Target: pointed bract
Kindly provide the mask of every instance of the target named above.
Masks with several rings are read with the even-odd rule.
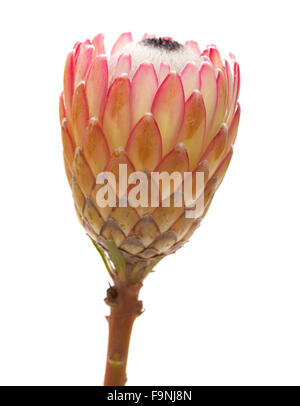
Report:
[[[199,77],[197,65],[194,63],[188,63],[184,68],[181,73],[181,78],[186,100],[187,100],[195,89],[199,89]]]
[[[131,87],[129,78],[126,76],[122,76],[115,79],[110,88],[108,94],[103,119],[103,129],[109,145],[111,152],[120,147],[125,147],[130,132],[131,124],[131,119],[130,96]]]
[[[213,123],[211,127],[210,132],[209,138],[213,137],[219,130],[222,123],[225,122],[225,118],[227,102],[227,91],[225,77],[225,76],[223,72],[224,71],[218,70],[217,77],[217,95],[216,108]]]
[[[201,53],[197,42],[195,41],[187,41],[185,44],[185,46],[193,52],[196,53],[194,54],[200,57]]]
[[[128,54],[121,54],[118,59],[115,70],[114,77],[117,77],[125,73],[125,74],[129,75],[131,70],[131,56]]]
[[[72,127],[74,139],[77,146],[82,146],[82,140],[88,123],[89,115],[85,89],[85,82],[80,82],[75,90],[73,99],[72,108]]]
[[[203,192],[203,190],[209,178],[209,166],[207,160],[203,160],[199,162],[193,172],[184,178],[184,193],[185,203],[186,207],[191,207],[194,203],[200,196]],[[198,173],[200,173],[202,177],[198,179]],[[203,181],[203,184],[196,184],[200,182]]]
[[[60,122],[61,124],[63,120],[66,116],[66,114],[64,102],[64,96],[63,91],[60,95],[59,100],[59,116]]]
[[[89,196],[95,181],[95,177],[94,177],[90,168],[84,156],[80,147],[76,147],[75,154],[73,164],[73,169],[76,180],[82,191],[86,197]]]
[[[89,122],[83,141],[83,152],[86,158],[95,177],[101,172],[103,171],[107,164],[110,157],[109,149],[107,141],[99,124],[98,120],[93,118]]]
[[[183,142],[187,150],[189,156],[190,166],[190,170],[193,170],[198,162],[201,156],[203,146],[205,141],[206,123],[206,114],[204,102],[201,94],[198,89],[192,93],[192,94],[186,102],[185,107],[185,112],[183,124],[180,133],[179,137],[179,141]]]
[[[178,74],[171,72],[162,83],[155,96],[152,107],[152,112],[157,123],[162,137],[163,149],[163,156],[171,150],[175,143],[177,136],[182,124],[184,116],[184,94],[181,80]]]
[[[207,63],[203,63],[200,69],[199,74],[200,90],[204,100],[206,111],[206,128],[208,132],[211,127],[216,108],[217,94],[217,86],[215,72],[211,64]],[[207,139],[206,142],[208,143],[211,139]]]
[[[150,112],[154,96],[157,90],[158,85],[158,81],[156,73],[154,68],[152,64],[146,62],[141,64],[134,75],[132,81],[131,103],[132,105],[132,126],[134,126],[146,113]]]
[[[223,70],[223,65],[221,57],[219,53],[219,52],[215,46],[210,46],[208,49],[208,55],[209,57],[216,69],[220,69]]]
[[[229,101],[229,111],[227,119],[227,124],[230,125],[236,106],[238,97],[239,96],[240,82],[240,71],[239,66],[235,61],[234,66],[234,76],[233,81],[232,96],[230,100]]]
[[[201,160],[207,160],[210,174],[213,174],[215,170],[219,164],[222,158],[227,144],[228,136],[228,131],[227,127],[224,123],[216,136],[212,139],[206,150],[201,158]]]
[[[160,186],[159,188],[162,200],[163,200],[176,191],[182,182],[184,178],[184,172],[187,172],[189,169],[189,159],[188,154],[183,143],[179,143],[176,147],[167,154],[156,168],[154,172],[161,172],[159,173],[165,172],[171,175],[175,172],[178,172],[181,176],[182,181],[178,176],[178,182],[176,178],[171,184],[170,193],[166,190],[162,190],[162,182],[160,182]]]
[[[230,125],[228,132],[228,147],[231,147],[229,146],[234,145],[237,134],[240,118],[240,113],[241,111],[240,106],[238,103],[236,111]]]
[[[85,80],[88,71],[91,63],[94,50],[94,46],[84,43],[82,43],[80,48],[77,61],[76,63],[75,80],[74,86],[77,87],[77,86],[80,82]]]
[[[228,152],[219,165],[214,174],[213,177],[217,177],[217,179],[218,179],[216,188],[218,188],[222,182],[226,173],[226,172],[231,160],[233,152],[233,148],[231,147]]]
[[[227,60],[225,60],[225,73],[227,88],[227,103],[226,120],[230,112],[231,101],[233,96],[233,79],[231,69],[229,64]]]
[[[68,54],[65,65],[64,74],[64,99],[66,112],[68,120],[72,119],[71,118],[72,103],[74,88],[74,65],[73,61],[74,53],[73,51]]]
[[[121,34],[115,43],[111,51],[111,53],[112,55],[120,50],[125,45],[131,42],[132,42],[132,36],[130,32],[125,33]]]
[[[162,145],[161,136],[157,125],[152,115],[147,113],[136,125],[133,129],[128,140],[126,147],[126,151],[136,170],[141,171],[145,170],[152,171],[159,163],[162,157]]]
[[[65,118],[62,122],[61,128],[62,136],[62,142],[64,151],[64,155],[69,168],[71,168],[74,156],[75,147],[74,142],[68,131],[67,126],[67,122]]]
[[[179,143],[174,149],[167,154],[156,168],[155,171],[161,172],[165,171],[169,173],[170,174],[174,171],[176,171],[182,174],[186,171],[190,170],[189,169],[189,160],[187,152],[185,147],[183,143]]]
[[[119,165],[126,165],[126,169],[127,173],[126,182],[128,185],[128,177],[129,177],[131,173],[135,171],[134,167],[123,148],[117,148],[111,155],[109,161],[105,167],[105,171],[110,172],[115,176],[116,182],[116,188],[115,192],[120,198],[119,193],[119,182],[120,178]],[[127,190],[128,189],[120,191],[123,196],[126,191],[128,191]],[[111,186],[113,190],[113,185],[111,185]]]
[[[105,54],[104,37],[104,35],[103,34],[99,34],[93,38],[92,43],[95,49],[95,56],[102,54]]]
[[[86,88],[86,92],[89,111],[89,117],[96,117],[101,124],[105,106],[107,90],[108,86],[108,72],[107,61],[106,56],[102,55],[98,55],[95,59],[92,65],[87,78]]]
[[[159,85],[163,82],[166,77],[170,72],[170,65],[166,63],[162,62],[161,62],[158,75],[158,83]]]

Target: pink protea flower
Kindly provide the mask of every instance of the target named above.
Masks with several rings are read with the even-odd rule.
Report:
[[[124,33],[118,38],[111,51],[110,56],[106,56],[103,35],[99,34],[93,40],[75,44],[74,49],[68,54],[64,75],[64,90],[60,98],[60,116],[66,173],[72,189],[78,217],[101,254],[115,283],[114,291],[109,290],[107,303],[113,305],[109,329],[116,328],[114,319],[124,312],[131,317],[127,324],[129,331],[120,330],[123,336],[130,333],[132,322],[141,309],[137,297],[141,282],[161,258],[175,251],[188,240],[206,213],[216,190],[220,186],[230,161],[238,128],[240,113],[238,102],[240,83],[239,66],[232,54],[229,62],[223,62],[216,46],[211,45],[201,52],[196,42],[189,41],[182,45],[168,37],[158,38],[146,34],[141,41],[133,43],[131,33]],[[188,206],[187,200],[182,207],[164,207],[162,201],[167,197],[165,191],[160,189],[160,207],[112,207],[101,208],[97,203],[97,193],[99,189],[96,180],[98,174],[108,170],[118,176],[117,170],[120,164],[127,164],[128,176],[135,171],[179,173],[192,172],[191,179],[194,186],[196,172],[204,172],[204,190],[199,194],[193,194],[193,199],[204,198],[204,208],[192,218],[186,218],[183,213]],[[120,343],[121,337],[116,348],[109,348],[106,384],[124,384],[127,352]],[[116,306],[116,296],[123,305]],[[174,198],[176,190],[170,192]]]

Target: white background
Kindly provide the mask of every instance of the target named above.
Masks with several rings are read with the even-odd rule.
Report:
[[[157,271],[146,279],[141,295],[146,311],[135,323],[128,364],[128,385],[300,385],[300,296],[299,231],[300,227],[299,164],[300,135],[299,130],[299,1],[143,1],[46,1],[2,1],[0,13],[1,46],[0,63],[1,142],[0,169],[1,184],[0,327],[0,385],[102,385],[108,328],[104,316],[109,310],[103,301],[108,284],[108,276],[98,254],[77,221],[64,172],[58,115],[58,97],[61,90],[65,56],[76,41],[91,38],[99,32],[104,32],[108,49],[121,32],[130,31],[137,40],[146,32],[171,36],[180,41],[198,39],[201,49],[211,43],[216,43],[225,57],[231,50],[240,62],[242,78],[241,96],[242,118],[232,163],[204,222],[185,247],[159,264]]]

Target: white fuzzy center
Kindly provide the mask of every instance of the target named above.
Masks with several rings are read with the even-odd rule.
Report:
[[[160,65],[163,61],[166,64],[170,65],[170,69],[179,73],[185,66],[188,62],[194,62],[199,68],[201,64],[201,59],[189,49],[183,46],[182,46],[175,50],[170,50],[157,47],[151,47],[140,42],[138,43],[128,43],[112,56],[109,62],[109,69],[111,73],[113,72],[117,63],[118,59],[121,54],[130,54],[132,67],[130,76],[132,77],[141,63],[148,62],[152,63],[158,75],[159,72]]]

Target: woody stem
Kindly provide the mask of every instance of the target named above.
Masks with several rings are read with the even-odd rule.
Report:
[[[139,291],[142,285],[141,284],[133,285],[129,285],[124,284],[119,281],[115,281],[115,285],[111,287],[107,290],[107,296],[105,300],[111,309],[110,316],[108,316],[109,330],[109,334],[107,356],[106,369],[104,381],[104,386],[123,386],[126,382],[126,369],[128,354],[131,333],[133,324],[136,318],[142,312],[142,302],[138,300]]]

